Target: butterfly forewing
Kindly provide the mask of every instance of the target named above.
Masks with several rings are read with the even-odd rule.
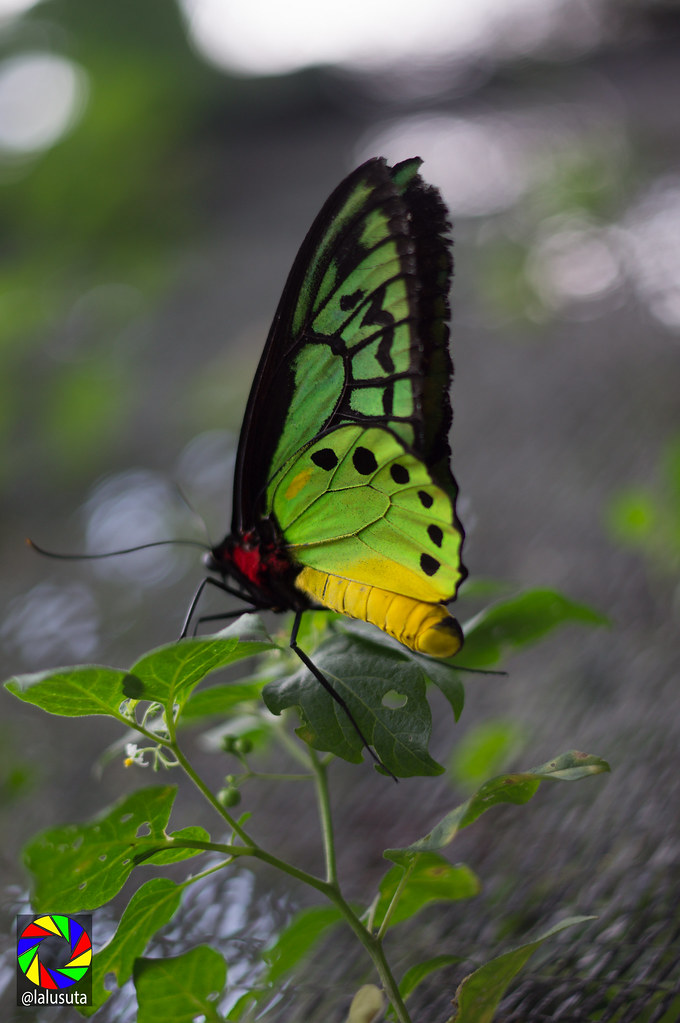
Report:
[[[451,267],[444,207],[436,192],[423,183],[417,172],[420,161],[411,160],[390,169],[383,160],[371,160],[347,178],[325,204],[300,249],[282,296],[249,399],[237,459],[235,492],[234,533],[240,532],[270,512],[277,479],[302,450],[321,433],[345,423],[385,424],[434,471],[439,484],[455,499],[455,487],[448,468],[449,452],[447,436],[451,417],[448,393],[451,370],[448,353],[447,294]]]

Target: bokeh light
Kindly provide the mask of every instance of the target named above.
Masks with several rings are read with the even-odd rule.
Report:
[[[100,620],[95,598],[87,586],[78,582],[61,583],[48,580],[38,584],[25,594],[15,599],[9,606],[0,630],[0,635],[6,647],[15,656],[20,655],[35,665],[58,662],[78,662],[93,658],[100,640],[99,626]]]
[[[108,477],[98,484],[84,505],[87,554],[103,554],[143,544],[192,536],[196,531],[192,511],[183,504],[182,496],[166,478],[147,470],[125,471]],[[187,558],[197,559],[197,551],[170,545],[152,548],[92,562],[93,571],[105,578],[133,582],[143,582],[146,588],[166,584],[186,570]]]
[[[285,5],[275,0],[259,0],[251,4],[226,3],[222,0],[182,0],[192,40],[203,57],[230,71],[250,75],[268,75],[285,73],[310,65],[332,64],[369,69],[426,58],[429,64],[444,57],[473,56],[492,45],[508,51],[531,49],[553,33],[556,19],[564,7],[562,0],[516,0],[510,12],[506,0],[422,0],[417,4],[395,6],[390,0],[350,0],[318,4],[317,0],[289,0]]]
[[[57,55],[48,53],[25,53],[0,62],[0,151],[19,156],[32,154],[50,147],[75,125],[84,108],[87,91],[87,80],[84,71],[71,61]]]
[[[436,181],[456,217],[474,217],[494,213],[512,206],[525,192],[532,180],[532,164],[524,138],[510,125],[495,117],[474,119],[439,116],[416,116],[399,120],[370,135],[362,144],[358,153],[359,162],[378,152],[394,162],[418,154],[426,163],[428,179]]]
[[[624,243],[628,242],[631,259],[630,267],[635,287],[652,314],[668,328],[680,331],[680,178],[669,176],[652,184],[631,208],[624,222],[625,236]]]

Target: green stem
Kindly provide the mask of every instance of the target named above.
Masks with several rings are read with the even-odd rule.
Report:
[[[416,858],[413,858],[409,864],[403,871],[402,875],[388,906],[385,912],[376,937],[380,940],[384,937],[392,915],[401,896],[403,890],[416,862]]]
[[[252,843],[246,846],[183,838],[175,839],[170,838],[165,841],[149,839],[143,839],[136,842],[137,847],[148,846],[147,858],[162,850],[183,848],[194,849],[202,852],[215,851],[234,859],[244,856],[252,856],[305,884],[319,891],[330,898],[334,891],[331,885],[317,876],[304,871],[281,859]]]
[[[327,882],[337,887],[338,883],[337,867],[333,827],[326,764],[321,762],[315,751],[310,746],[309,753],[315,777],[316,789],[321,825],[324,849]]]
[[[385,955],[381,938],[370,933],[341,894],[338,884],[330,804],[327,781],[327,767],[310,748],[310,759],[314,769],[323,835],[327,875],[325,880],[303,871],[259,847],[223,807],[184,755],[177,744],[175,724],[170,715],[168,747],[172,749],[178,761],[199,791],[227,822],[244,844],[237,846],[209,842],[179,841],[171,843],[176,847],[184,845],[190,848],[212,849],[234,857],[250,855],[320,892],[336,906],[374,963],[386,994],[394,1009],[398,1023],[412,1023]],[[286,733],[281,729],[280,735],[290,741]]]
[[[206,799],[226,821],[235,834],[239,836],[244,845],[253,848],[257,848],[257,844],[228,812],[194,769],[182,752],[178,745],[174,733],[167,744],[172,750],[181,766],[194,784]]]
[[[390,968],[385,956],[382,942],[378,937],[371,934],[361,922],[335,885],[326,886],[327,897],[336,905],[372,960],[380,978],[384,991],[393,1007],[398,1023],[411,1023],[411,1019],[405,1004],[400,994],[397,982]]]
[[[314,779],[312,773],[296,774],[289,774],[278,772],[268,772],[250,771],[242,776],[242,781],[248,781],[253,779],[258,780],[286,781],[295,782],[305,781],[306,783]]]

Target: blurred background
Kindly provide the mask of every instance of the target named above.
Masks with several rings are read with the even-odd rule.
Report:
[[[460,748],[447,779],[402,782],[396,792],[370,770],[338,765],[337,818],[345,837],[339,860],[353,898],[366,898],[383,871],[382,848],[415,839],[465,793],[472,776],[463,745],[485,727],[491,737],[487,768],[529,767],[573,746],[608,758],[615,773],[577,786],[544,787],[529,808],[498,810],[461,837],[459,855],[483,877],[485,892],[475,903],[428,910],[401,940],[403,958],[446,952],[483,959],[570,912],[597,913],[600,918],[532,968],[503,1006],[506,1021],[615,1019],[670,1023],[680,1019],[678,818],[680,493],[680,8],[670,0],[422,0],[417,3],[200,0],[43,0],[0,0],[0,464],[2,499],[0,595],[3,676],[86,660],[125,667],[150,646],[173,640],[202,572],[195,550],[166,548],[104,562],[60,563],[39,557],[24,545],[26,535],[54,551],[100,551],[179,535],[220,540],[229,526],[232,460],[247,392],[289,265],[320,204],[344,175],[369,156],[424,158],[423,176],[442,190],[455,224],[453,447],[471,581],[501,581],[504,593],[550,586],[607,614],[611,629],[569,630],[509,663],[510,678],[468,678]],[[0,815],[3,883],[0,978],[13,1019],[13,916],[28,909],[19,849],[43,827],[86,818],[128,789],[153,781],[114,762],[99,772],[90,765],[120,731],[107,721],[64,722],[25,707],[3,692],[0,725]],[[232,982],[252,980],[253,958],[304,898],[265,872],[239,872],[194,900],[161,948],[174,954],[215,935],[228,956]],[[266,1019],[342,1019],[354,989],[371,975],[341,932]],[[311,870],[319,867],[313,811],[279,790],[261,798],[272,841]],[[415,1018],[443,1022],[462,969],[440,972],[414,999]],[[101,1018],[134,1019],[128,991],[114,997]],[[444,717],[435,738],[434,756],[451,748],[451,727]],[[225,763],[205,754],[205,771],[218,785]],[[461,596],[460,618],[480,604]],[[201,813],[186,796],[186,824]]]

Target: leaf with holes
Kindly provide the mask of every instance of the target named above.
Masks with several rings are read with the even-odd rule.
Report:
[[[104,904],[119,891],[136,865],[135,854],[142,848],[152,849],[154,841],[167,842],[166,829],[176,793],[175,786],[158,786],[140,790],[124,798],[92,821],[86,824],[61,826],[44,831],[32,839],[24,848],[24,862],[34,879],[32,902],[36,912],[49,912],[55,905],[66,914],[92,910]],[[187,857],[195,854],[193,850],[185,850]]]
[[[398,652],[385,649],[377,653],[373,646],[347,636],[336,636],[316,651],[313,661],[347,705],[359,727],[386,767],[398,777],[441,774],[444,769],[427,753],[432,723],[430,708],[425,695],[426,683],[425,672],[415,663],[407,660]],[[327,693],[313,674],[304,668],[292,676],[268,684],[262,692],[269,711],[279,714],[288,707],[298,707],[303,723],[297,734],[315,748],[328,751],[351,762],[361,762],[363,743],[339,704]]]
[[[398,653],[405,661],[415,663],[425,674],[427,681],[437,686],[451,705],[455,720],[459,719],[464,706],[464,689],[457,670],[454,665],[445,660],[440,660],[414,652],[407,648],[385,633],[363,622],[345,619],[336,624],[342,632],[358,637],[364,644],[375,647],[376,652],[387,650]]]

